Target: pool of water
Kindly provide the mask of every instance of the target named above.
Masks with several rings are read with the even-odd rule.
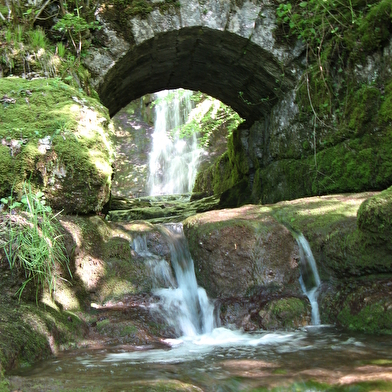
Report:
[[[350,386],[357,383],[378,380],[389,381],[392,389],[392,339],[388,337],[343,333],[330,326],[306,327],[295,332],[264,332],[247,334],[218,327],[208,334],[164,341],[166,348],[136,347],[117,346],[93,350],[77,350],[60,353],[57,357],[40,362],[30,368],[20,369],[10,374],[11,390],[30,391],[59,391],[63,390],[98,391],[169,391],[173,390],[190,391],[245,391],[269,389],[296,391],[301,390],[312,391],[329,390],[320,386],[309,387],[306,383],[311,380],[321,383]],[[389,390],[375,388],[366,390]]]

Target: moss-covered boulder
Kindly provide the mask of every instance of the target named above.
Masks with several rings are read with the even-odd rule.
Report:
[[[358,228],[372,237],[375,242],[380,242],[392,250],[392,186],[382,192],[368,199],[362,203],[358,211]]]
[[[259,311],[259,315],[261,319],[261,323],[264,329],[271,330],[279,328],[289,329],[298,328],[310,324],[310,303],[304,299],[290,297],[288,298],[283,298],[271,301],[268,304],[265,308]]]
[[[371,204],[374,195],[374,200],[383,199],[382,194],[367,193],[349,194],[325,196],[314,198],[305,198],[287,202],[281,202],[269,207],[276,218],[283,223],[303,233],[309,242],[323,276],[332,276],[340,279],[345,277],[360,276],[392,272],[392,257],[390,249],[391,245],[390,239],[383,242],[376,241],[374,235],[361,228],[361,224],[357,225],[357,212],[361,217],[362,203],[365,207]],[[375,219],[369,210],[368,220]],[[391,215],[385,214],[383,219],[388,220]],[[370,203],[366,200],[370,198]]]
[[[392,334],[392,278],[387,276],[369,276],[364,279],[355,280],[351,279],[341,282],[321,295],[320,300],[323,311],[321,319],[322,323],[333,323],[347,330],[356,331],[373,334]]]
[[[2,107],[0,115],[0,197],[7,197],[12,192],[17,195],[21,191],[23,182],[28,180],[33,187],[41,189],[45,194],[46,199],[54,209],[82,213],[100,211],[109,198],[112,172],[111,164],[113,159],[110,138],[110,121],[106,109],[95,100],[86,96],[81,92],[56,79],[38,79],[29,81],[21,78],[0,78],[0,103]]]

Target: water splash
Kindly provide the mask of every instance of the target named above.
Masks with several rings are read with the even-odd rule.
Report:
[[[214,308],[212,304],[209,300],[205,290],[197,285],[193,261],[188,248],[186,240],[182,228],[182,224],[171,224],[167,225],[158,225],[157,228],[166,239],[171,253],[171,265],[174,271],[175,279],[171,273],[171,269],[165,265],[166,261],[153,254],[148,251],[145,239],[136,237],[133,243],[133,248],[141,255],[147,258],[151,273],[155,276],[154,281],[158,283],[165,283],[154,289],[153,293],[160,297],[160,303],[153,305],[157,311],[165,318],[168,324],[174,328],[178,335],[187,337],[210,333],[214,327]]]
[[[188,116],[192,109],[192,103],[191,98],[193,91],[180,89],[178,90],[166,90],[156,93],[155,97],[158,103],[155,107],[155,117],[152,150],[150,154],[149,163],[149,170],[148,191],[150,195],[159,195],[188,193],[192,191],[197,172],[197,168],[202,150],[198,146],[196,135],[192,135],[189,139],[181,139],[179,136],[179,129],[187,120]],[[175,130],[173,136],[169,138],[168,134],[170,130]]]
[[[320,320],[319,309],[317,300],[318,298],[318,289],[321,283],[317,268],[316,263],[314,258],[309,244],[305,237],[300,233],[295,235],[296,240],[298,244],[300,252],[301,264],[300,266],[301,270],[300,284],[305,294],[308,298],[310,302],[312,310],[312,317],[311,321],[313,325],[320,325]]]

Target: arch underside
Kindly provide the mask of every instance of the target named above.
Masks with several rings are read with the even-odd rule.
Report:
[[[108,72],[98,90],[102,102],[109,110],[111,116],[131,101],[147,94],[166,89],[184,88],[201,91],[218,99],[232,108],[250,124],[266,115],[282,93],[293,87],[296,78],[294,73],[285,71],[284,67],[269,52],[248,40],[230,32],[215,30],[204,27],[190,27],[159,34],[151,39],[131,48]]]

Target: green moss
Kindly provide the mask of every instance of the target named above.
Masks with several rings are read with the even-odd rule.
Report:
[[[263,169],[259,169],[256,173],[253,193],[254,197],[264,203],[271,203],[283,200],[290,200],[307,196],[348,192],[358,192],[384,189],[392,183],[392,129],[388,128],[376,135],[368,135],[342,142],[332,147],[327,148],[317,153],[316,157],[317,167],[313,156],[298,160],[282,160],[274,162]]]
[[[9,103],[3,104],[4,109],[0,113],[0,139],[3,143],[0,150],[0,165],[3,169],[0,181],[0,195],[6,197],[12,187],[17,192],[25,179],[29,179],[34,186],[43,186],[48,200],[54,208],[70,211],[76,206],[72,203],[84,203],[78,212],[89,212],[92,207],[99,210],[107,199],[110,188],[112,151],[109,132],[107,128],[108,115],[105,109],[96,101],[87,97],[82,93],[56,79],[39,79],[30,81],[18,78],[2,78],[0,82],[0,95],[12,99]],[[45,155],[45,149],[39,151],[38,147],[44,137],[46,145],[51,145],[51,149]],[[51,186],[56,182],[57,186]]]
[[[385,94],[383,97],[383,101],[379,112],[381,121],[387,122],[392,120],[392,113],[391,109],[392,105],[392,79],[385,87]]]
[[[4,302],[0,303],[2,317],[0,321],[0,328],[2,332],[0,336],[0,363],[5,370],[18,365],[27,365],[31,364],[38,359],[51,355],[51,348],[50,344],[55,345],[58,349],[62,347],[78,340],[83,332],[82,323],[80,319],[73,314],[68,312],[60,312],[48,306],[44,307],[38,307],[34,304],[20,304],[8,299],[8,303]],[[54,338],[53,342],[49,341]]]
[[[216,162],[205,170],[198,173],[193,190],[193,192],[203,192],[209,194],[219,195],[223,194],[221,206],[228,207],[236,207],[244,204],[250,201],[251,190],[250,190],[248,177],[249,171],[249,166],[248,159],[242,145],[240,138],[240,133],[237,128],[228,139],[228,150],[218,158]]]
[[[341,326],[352,331],[358,331],[366,333],[375,334],[379,333],[386,334],[392,334],[392,309],[386,309],[384,305],[384,300],[361,308],[359,312],[354,312],[352,309],[353,305],[346,305],[338,315],[338,321]],[[348,297],[347,302],[353,301],[356,299]]]
[[[353,130],[355,135],[361,135],[369,131],[368,128],[373,121],[377,113],[381,100],[381,93],[379,89],[373,86],[363,85],[355,94],[348,104],[348,126]]]
[[[372,197],[363,202],[358,211],[358,226],[361,231],[368,233],[376,244],[383,243],[388,246],[392,237],[392,186],[379,194]]]
[[[98,332],[103,333],[107,328],[110,324],[110,320],[109,319],[105,319],[98,322],[97,323],[97,328]]]
[[[383,46],[387,42],[390,37],[390,33],[392,26],[392,6],[390,0],[383,0],[374,4],[361,22],[358,29],[359,31],[359,37],[363,49],[367,52],[373,51]]]
[[[271,301],[266,308],[259,312],[259,314],[262,318],[262,323],[265,329],[270,329],[283,328],[287,329],[298,328],[304,324],[309,311],[308,304],[304,300],[297,298],[292,297],[288,298],[283,298]]]
[[[129,335],[132,335],[138,332],[138,330],[136,326],[132,325],[127,325],[123,327],[122,327],[119,332],[119,335],[122,337]]]
[[[0,195],[4,196],[10,194],[15,180],[15,160],[11,156],[10,150],[7,146],[0,145],[0,174],[1,172],[0,181]]]

